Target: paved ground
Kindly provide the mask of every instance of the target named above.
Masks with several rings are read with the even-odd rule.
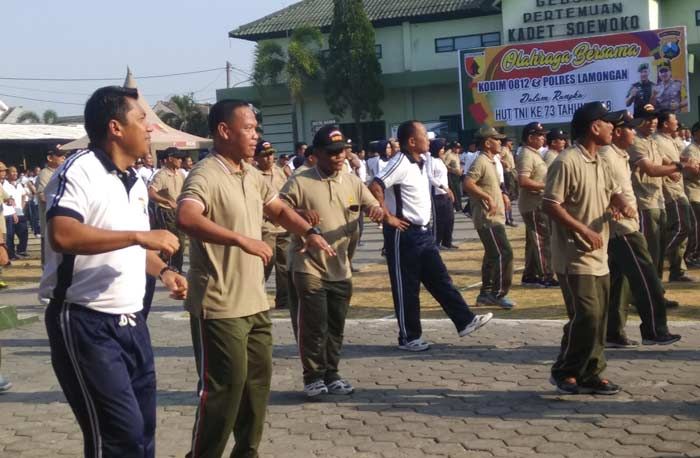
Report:
[[[358,388],[354,395],[306,402],[301,393],[300,367],[288,319],[275,320],[274,378],[262,455],[273,457],[330,457],[531,456],[619,456],[700,457],[700,322],[675,323],[673,328],[684,335],[682,343],[667,348],[655,347],[609,352],[608,376],[624,386],[624,392],[615,397],[588,396],[570,397],[556,395],[547,382],[549,367],[558,350],[562,322],[497,320],[470,338],[459,339],[447,320],[425,321],[425,337],[436,343],[430,352],[409,355],[394,349],[396,326],[393,320],[349,320],[341,372]],[[80,456],[81,435],[51,370],[44,326],[39,322],[20,329],[0,332],[0,344],[3,349],[2,372],[12,379],[16,388],[0,397],[0,457]],[[150,321],[158,373],[158,457],[185,456],[194,419],[196,376],[187,323],[179,305],[169,302],[160,291]],[[34,288],[0,294],[0,302],[18,304],[23,312],[38,312]],[[369,263],[373,258],[373,241],[364,248]],[[630,323],[629,334],[635,337],[634,323]]]

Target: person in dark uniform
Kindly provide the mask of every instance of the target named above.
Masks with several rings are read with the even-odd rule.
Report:
[[[628,92],[625,103],[628,106],[633,105],[635,115],[637,115],[643,111],[643,107],[650,102],[654,87],[654,83],[649,80],[649,66],[647,63],[639,64],[638,70],[640,77],[640,81],[633,83]]]

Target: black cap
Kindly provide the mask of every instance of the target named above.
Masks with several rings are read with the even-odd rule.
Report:
[[[276,153],[276,149],[272,147],[272,144],[268,141],[264,140],[260,140],[256,146],[255,153],[256,157],[258,155],[269,155],[274,154]]]
[[[634,129],[640,126],[645,120],[642,118],[634,118],[628,113],[630,112],[625,112],[621,119],[614,121],[613,124],[615,128],[620,127],[625,127]]]
[[[280,155],[279,158],[282,159],[288,159],[289,157],[289,155],[288,154],[284,154],[284,153]]]
[[[700,121],[692,125],[690,129],[692,134],[695,134],[695,132],[700,131]]]
[[[186,152],[182,151],[175,147],[170,147],[166,149],[165,149],[162,156],[167,158],[170,157],[182,158],[181,159],[187,156]]]
[[[344,136],[337,125],[325,125],[315,135],[312,144],[314,150],[322,150],[331,153],[337,153],[348,147],[345,136]]]
[[[60,156],[64,156],[66,155],[66,151],[60,149],[56,149],[54,150],[49,150],[47,153],[47,155]]]
[[[524,143],[526,141],[529,135],[534,135],[547,134],[548,132],[541,123],[537,122],[532,122],[524,126],[522,133],[521,139]]]
[[[571,123],[573,131],[581,133],[590,126],[591,123],[597,120],[602,120],[613,123],[619,121],[628,112],[625,110],[616,111],[612,112],[607,109],[603,103],[598,101],[587,103],[578,108],[575,112]]]
[[[637,118],[641,118],[646,120],[648,119],[652,119],[657,117],[659,113],[652,104],[645,104],[641,110],[635,110],[634,116]]]
[[[565,140],[569,137],[568,136],[562,129],[557,128],[552,130],[547,134],[546,139],[547,143],[548,143],[555,140]]]

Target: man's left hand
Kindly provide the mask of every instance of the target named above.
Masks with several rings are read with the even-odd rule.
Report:
[[[174,299],[181,300],[185,299],[187,294],[188,286],[186,278],[180,274],[171,270],[167,270],[162,274],[160,278],[163,284],[170,292],[170,297]]]
[[[306,238],[304,246],[299,252],[303,253],[312,248],[314,248],[326,253],[329,256],[336,256],[336,252],[334,250],[322,236],[317,234],[312,234]]]
[[[375,206],[370,208],[367,214],[367,215],[370,219],[372,221],[376,223],[381,223],[384,217],[384,210],[379,206]]]

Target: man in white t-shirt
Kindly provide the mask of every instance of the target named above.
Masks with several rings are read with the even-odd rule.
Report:
[[[3,205],[3,214],[6,224],[6,242],[8,253],[11,260],[15,260],[28,257],[27,249],[28,241],[28,219],[25,213],[25,208],[28,197],[27,189],[21,184],[17,168],[13,166],[8,168],[6,180],[2,184],[3,188],[12,198],[15,206]],[[19,242],[15,245],[15,236]]]
[[[178,249],[177,238],[167,230],[150,231],[147,209],[148,197],[146,186],[131,167],[138,158],[148,154],[151,129],[139,104],[137,90],[113,86],[99,89],[87,101],[85,109],[85,128],[90,139],[90,148],[74,153],[54,174],[45,190],[48,205],[47,218],[48,224],[45,267],[39,289],[40,299],[49,301],[45,318],[51,353],[52,366],[68,402],[83,432],[84,444],[83,455],[89,457],[155,457],[156,389],[154,358],[143,309],[146,273],[159,277],[175,299],[183,298],[187,291],[187,282],[182,276],[172,271],[158,256],[159,251],[170,254]]]

